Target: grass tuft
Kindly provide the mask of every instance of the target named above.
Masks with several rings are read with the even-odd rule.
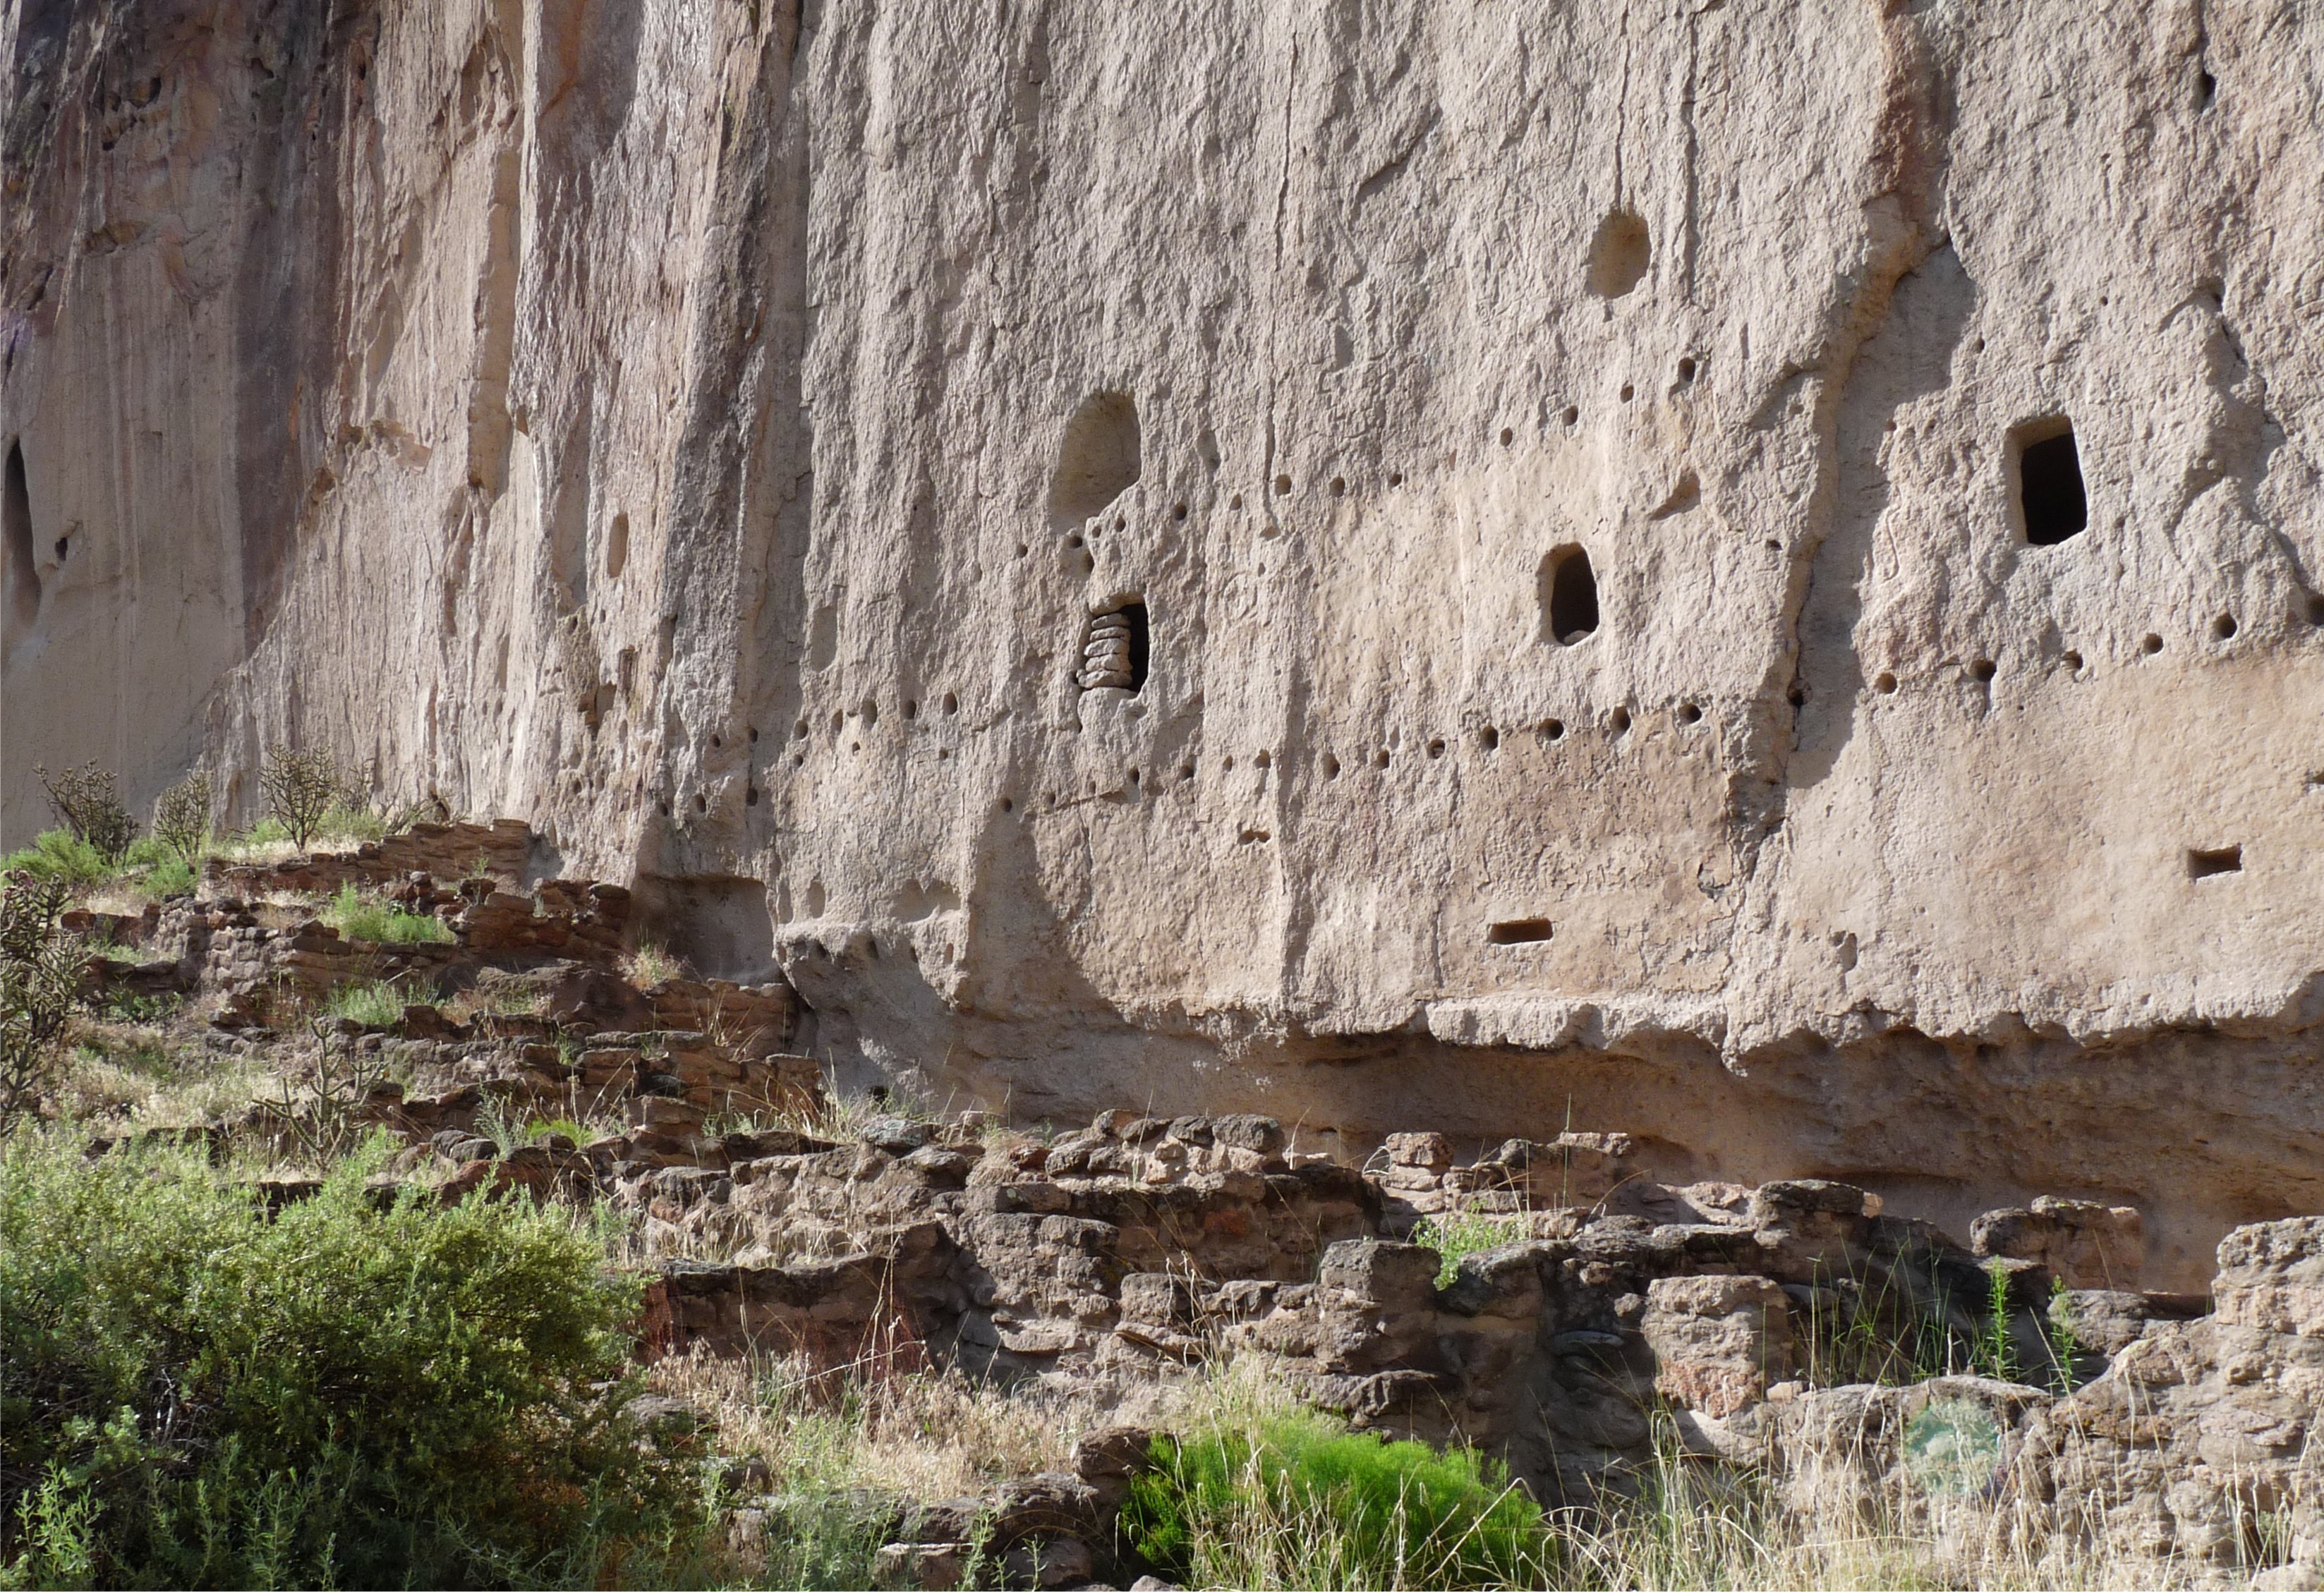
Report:
[[[433,915],[410,913],[383,899],[359,892],[351,883],[341,887],[322,915],[323,920],[350,941],[393,944],[450,943],[456,939],[449,926]]]

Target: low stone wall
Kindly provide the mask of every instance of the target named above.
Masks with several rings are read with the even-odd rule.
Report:
[[[205,864],[201,880],[203,895],[255,897],[270,892],[333,893],[345,884],[375,888],[420,871],[448,879],[485,877],[513,883],[523,880],[531,866],[536,837],[522,820],[506,819],[488,823],[416,824],[396,835],[343,852],[318,851],[271,864],[230,862],[214,858]]]

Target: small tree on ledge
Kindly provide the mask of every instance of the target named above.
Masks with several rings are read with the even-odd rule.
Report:
[[[345,781],[334,759],[327,752],[293,750],[277,751],[269,758],[261,774],[261,784],[272,814],[281,822],[302,852],[320,829],[325,814],[338,802]]]

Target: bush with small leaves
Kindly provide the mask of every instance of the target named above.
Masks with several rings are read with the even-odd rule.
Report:
[[[44,766],[35,765],[35,772],[56,814],[76,838],[92,847],[107,865],[117,865],[137,837],[137,824],[119,797],[114,774],[93,762],[78,768],[68,768],[52,777]]]
[[[326,814],[341,802],[346,781],[331,754],[318,750],[278,750],[269,757],[261,773],[261,784],[272,813],[301,851],[323,828]]]
[[[198,868],[208,840],[214,808],[214,787],[208,769],[198,766],[180,781],[166,789],[156,801],[151,828],[152,835],[181,859],[189,869]]]
[[[447,1207],[415,1190],[385,1203],[366,1182],[388,1153],[383,1142],[334,1170],[316,1194],[272,1214],[253,1185],[197,1148],[143,1145],[91,1157],[85,1135],[44,1127],[0,1145],[0,1586],[415,1586],[733,1584],[659,1579],[658,1560],[700,1532],[699,1480],[678,1447],[646,1441],[627,1412],[641,1280],[607,1265],[608,1223],[564,1208],[477,1198]]]

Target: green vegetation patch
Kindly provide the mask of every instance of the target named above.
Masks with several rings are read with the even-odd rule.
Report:
[[[378,1153],[349,1160],[311,1197],[270,1219],[255,1192],[194,1151],[125,1147],[92,1160],[79,1134],[24,1127],[0,1148],[0,1585],[331,1586],[468,1585],[596,1577],[650,1559],[688,1528],[685,1469],[624,1421],[638,1282],[606,1268],[604,1233],[563,1209],[476,1199],[443,1210],[409,1192],[383,1210],[364,1186]]]
[[[1467,1449],[1439,1452],[1420,1442],[1387,1440],[1347,1431],[1319,1416],[1296,1411],[1268,1418],[1251,1431],[1219,1431],[1184,1440],[1157,1439],[1154,1470],[1135,1481],[1121,1518],[1124,1546],[1139,1560],[1182,1585],[1329,1587],[1489,1587],[1554,1584],[1554,1541],[1539,1507],[1493,1462]]]
[[[364,895],[350,884],[342,886],[322,914],[323,921],[351,941],[394,944],[451,943],[455,937],[448,925],[432,915],[408,912],[377,897]]]

